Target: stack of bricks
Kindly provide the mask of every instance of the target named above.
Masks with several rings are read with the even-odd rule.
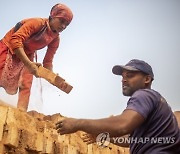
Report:
[[[80,136],[82,132],[78,132],[73,134],[67,135],[59,135],[54,128],[56,122],[64,117],[59,114],[55,114],[51,116],[46,116],[42,114],[38,113],[34,111],[31,111],[27,113],[11,107],[0,105],[0,154],[129,154],[129,149],[119,147],[111,144],[105,148],[98,147],[96,144],[92,144],[88,145],[81,140]]]

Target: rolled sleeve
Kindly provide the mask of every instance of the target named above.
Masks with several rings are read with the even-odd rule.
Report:
[[[22,22],[22,26],[13,34],[10,40],[10,45],[12,50],[16,50],[15,49],[23,47],[23,42],[28,39],[35,33],[37,32],[42,28],[43,24],[43,20],[39,19],[33,19],[29,20],[20,21]]]

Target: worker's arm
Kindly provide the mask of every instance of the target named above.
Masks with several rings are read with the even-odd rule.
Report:
[[[19,59],[21,60],[31,73],[37,77],[38,77],[38,66],[42,65],[41,64],[32,62],[33,61],[30,61],[28,57],[24,51],[24,49],[22,48],[18,48],[14,50],[14,52]]]
[[[60,39],[59,36],[53,40],[48,46],[47,51],[43,60],[43,67],[44,67],[52,71],[53,71],[53,59],[56,52],[59,46]]]
[[[14,28],[14,32],[11,37],[9,42],[11,51],[13,55],[15,53],[17,57],[21,60],[31,73],[38,77],[37,69],[38,68],[36,67],[40,65],[38,63],[34,63],[31,61],[29,59],[26,54],[24,50],[24,42],[28,40],[32,37],[31,36],[35,34],[41,30],[45,22],[43,19],[35,18],[31,18],[33,19],[28,19],[24,20],[17,24]]]
[[[56,128],[61,135],[66,134],[73,133],[80,130],[86,132],[90,134],[97,135],[103,132],[108,132],[110,135],[110,137],[118,137],[129,134],[142,124],[144,121],[144,119],[142,115],[133,110],[126,110],[120,115],[111,117],[97,120],[80,119],[66,118],[65,119],[60,121],[56,124]]]

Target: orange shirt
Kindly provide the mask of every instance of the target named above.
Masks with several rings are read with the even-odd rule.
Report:
[[[17,48],[23,47],[25,52],[27,55],[32,54],[34,54],[35,51],[43,48],[47,46],[47,51],[43,61],[43,65],[45,66],[52,67],[52,63],[54,55],[59,45],[60,38],[59,37],[59,33],[56,33],[51,30],[47,18],[31,18],[23,20],[19,23],[21,25],[16,30],[17,26],[13,27],[4,37],[2,40],[7,46],[10,50],[12,54],[14,54],[14,50]]]

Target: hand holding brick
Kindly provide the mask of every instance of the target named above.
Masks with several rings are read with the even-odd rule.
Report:
[[[55,86],[68,94],[72,89],[73,87],[69,84],[62,78],[58,75],[51,71],[41,66],[39,66],[38,71],[39,77],[43,78],[49,82],[50,83],[54,85]]]

